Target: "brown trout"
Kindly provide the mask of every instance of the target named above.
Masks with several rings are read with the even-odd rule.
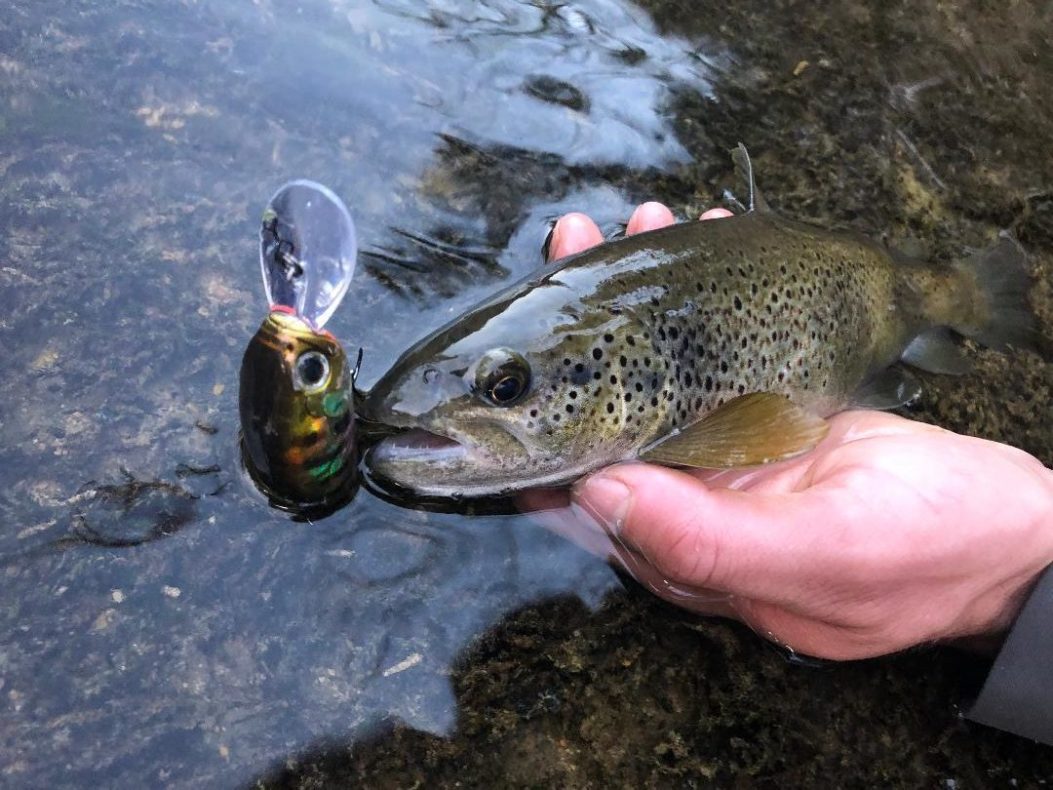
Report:
[[[636,458],[676,466],[719,468],[754,465],[791,457],[813,448],[826,432],[825,417],[850,406],[888,408],[910,401],[919,391],[917,379],[900,363],[935,372],[961,372],[963,360],[953,335],[958,333],[996,349],[1032,345],[1036,325],[1025,303],[1029,278],[1019,246],[1005,238],[985,253],[946,267],[898,260],[876,243],[777,217],[755,194],[748,158],[741,146],[733,155],[750,188],[750,211],[733,218],[676,225],[607,243],[555,264],[492,297],[407,350],[368,395],[364,415],[403,432],[382,439],[366,457],[367,470],[376,481],[426,497],[496,496],[531,487],[564,485],[605,464]]]
[[[354,439],[354,375],[342,347],[328,331],[315,330],[289,309],[274,306],[245,350],[241,369],[239,405],[241,418],[243,456],[250,475],[276,505],[304,512],[341,505],[353,494],[356,482],[356,445]]]

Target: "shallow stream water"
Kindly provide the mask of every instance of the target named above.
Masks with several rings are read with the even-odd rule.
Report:
[[[733,181],[727,149],[747,142],[768,200],[787,215],[859,231],[936,258],[950,258],[1010,227],[1034,257],[1036,306],[1048,336],[1053,325],[1053,61],[1050,5],[840,3],[836,10],[751,2],[725,7],[681,1],[400,0],[13,2],[0,17],[0,346],[6,366],[0,396],[0,783],[12,786],[202,786],[370,784],[564,785],[902,784],[912,786],[1034,786],[1053,779],[1052,750],[962,721],[960,714],[983,663],[945,648],[840,666],[791,661],[744,628],[676,612],[523,516],[472,516],[408,511],[363,493],[334,516],[308,524],[271,509],[239,470],[236,399],[239,358],[265,310],[256,257],[259,212],[277,185],[300,176],[325,182],[352,208],[361,247],[359,268],[345,302],[326,328],[364,353],[362,385],[368,387],[407,345],[485,294],[538,266],[549,220],[570,209],[586,210],[612,231],[641,199],[660,198],[688,217],[713,204]],[[1016,444],[1053,464],[1053,369],[1033,356],[976,353],[976,372],[957,380],[932,378],[914,417]]]

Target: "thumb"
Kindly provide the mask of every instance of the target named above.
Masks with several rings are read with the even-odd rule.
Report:
[[[710,487],[684,472],[633,462],[611,467],[580,481],[572,491],[575,503],[625,546],[643,556],[665,576],[679,583],[754,598],[772,600],[793,595],[822,561],[820,510],[805,493],[774,493],[744,492]]]

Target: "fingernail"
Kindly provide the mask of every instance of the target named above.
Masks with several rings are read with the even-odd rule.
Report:
[[[708,220],[733,217],[735,215],[730,211],[723,208],[714,208],[706,211],[700,216],[700,220]]]
[[[616,534],[620,532],[624,524],[632,502],[631,490],[618,479],[602,474],[592,476],[577,484],[572,491],[575,503],[603,525]]]

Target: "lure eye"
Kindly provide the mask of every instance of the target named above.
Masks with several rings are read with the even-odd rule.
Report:
[[[308,351],[301,354],[296,360],[294,368],[294,387],[307,393],[317,392],[325,388],[329,381],[330,375],[330,365],[327,357],[318,351]]]
[[[495,349],[484,356],[476,368],[475,381],[475,391],[491,404],[498,406],[510,406],[519,401],[529,388],[531,376],[530,367],[526,360],[519,354],[508,349]]]

